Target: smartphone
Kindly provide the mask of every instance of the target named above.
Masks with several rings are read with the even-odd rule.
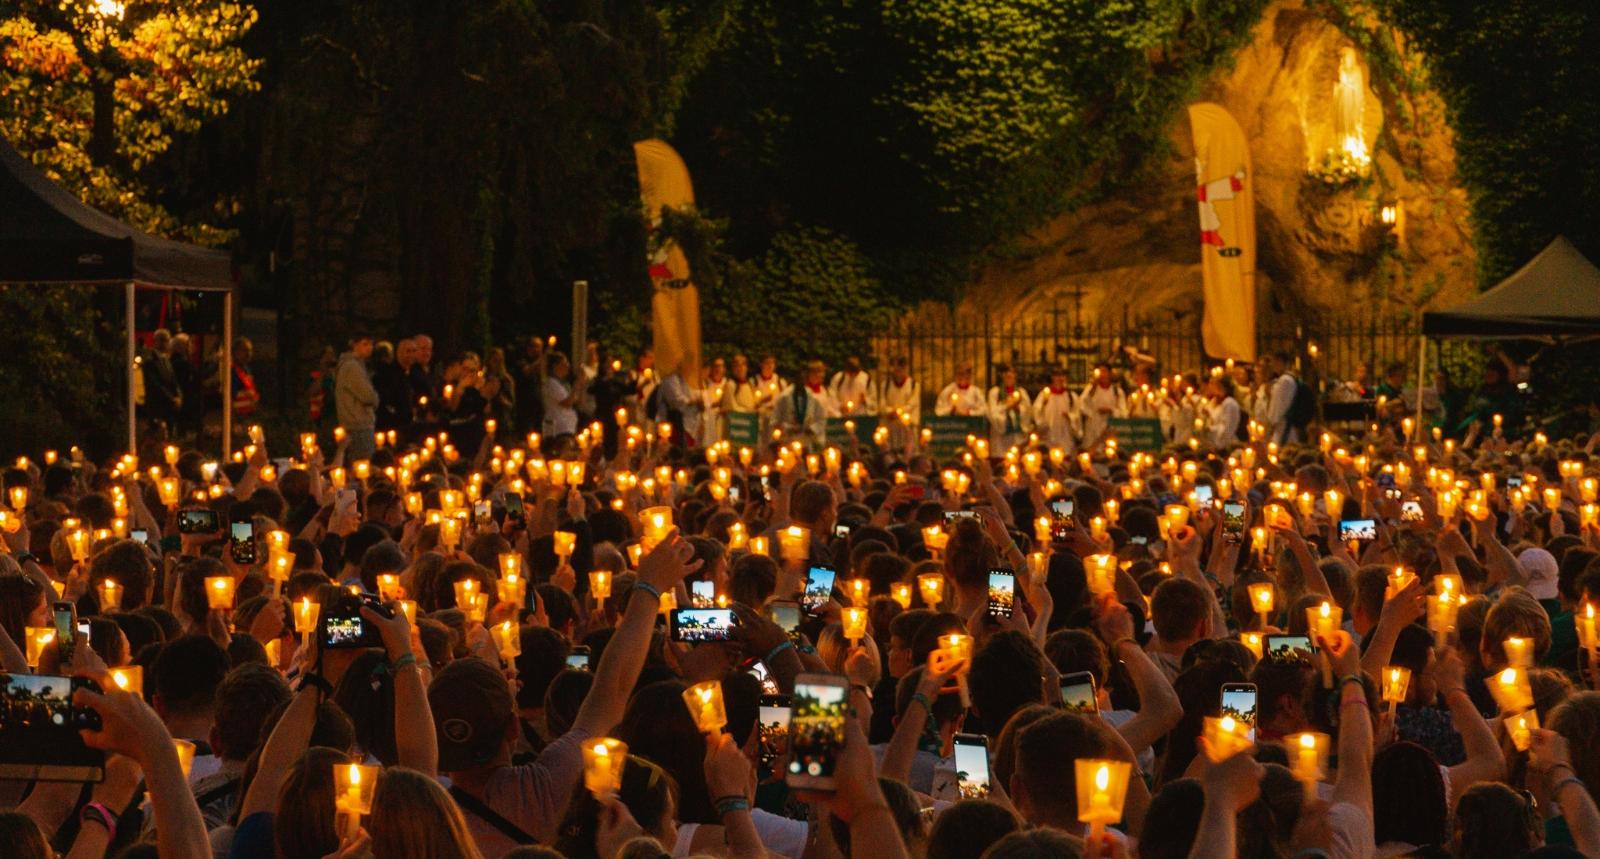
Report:
[[[337,492],[335,500],[335,511],[338,515],[345,516],[354,512],[356,508],[358,497],[355,489],[348,487]]]
[[[760,700],[758,720],[760,755],[760,764],[770,770],[787,747],[792,708],[790,696],[778,694],[762,695]]]
[[[129,538],[142,544],[148,544],[149,540],[149,534],[147,529],[132,529],[129,533]]]
[[[728,487],[728,497],[731,502],[735,504],[742,503],[742,488],[737,484],[733,484]]]
[[[735,624],[733,611],[729,609],[686,608],[672,610],[669,624],[671,641],[689,644],[730,641],[732,628]]]
[[[756,678],[764,695],[777,695],[781,691],[766,665],[759,659],[752,658],[743,663],[741,668]]]
[[[946,524],[951,526],[963,519],[977,519],[979,514],[974,510],[944,511],[944,520]]]
[[[1402,502],[1400,518],[1402,522],[1412,523],[1413,522],[1422,522],[1425,518],[1424,512],[1418,500],[1412,499]]]
[[[690,582],[690,608],[716,608],[715,593],[715,583],[709,580],[695,580]]]
[[[801,610],[798,602],[787,600],[779,600],[768,603],[768,615],[772,621],[792,637],[798,632],[801,621]]]
[[[504,497],[505,518],[508,522],[512,521],[521,522],[524,516],[524,503],[523,498],[520,494],[508,493]]]
[[[1242,535],[1245,529],[1245,518],[1246,508],[1244,502],[1232,501],[1223,503],[1223,533],[1229,542],[1236,542]]]
[[[1520,488],[1523,484],[1523,477],[1519,474],[1505,476],[1504,481],[1505,488]]]
[[[486,526],[492,522],[492,505],[490,501],[486,499],[481,499],[473,504],[473,512],[475,524],[481,527]]]
[[[231,522],[229,546],[230,556],[235,563],[243,565],[253,564],[256,560],[256,552],[253,521],[247,521]]]
[[[1053,517],[1057,519],[1069,519],[1074,515],[1075,501],[1069,498],[1059,498],[1050,500],[1049,504]]]
[[[52,621],[63,664],[70,660],[76,641],[78,628],[75,604],[69,601],[53,601],[52,606]]]
[[[1010,569],[991,569],[988,574],[988,615],[997,618],[1010,618],[1013,612],[1015,592],[1015,575]]]
[[[1376,521],[1372,519],[1357,519],[1353,520],[1339,520],[1339,540],[1344,541],[1356,540],[1369,543],[1377,538],[1377,528]]]
[[[834,774],[838,756],[844,742],[848,682],[843,675],[806,673],[798,676],[794,684],[789,734],[791,750],[786,782],[791,789],[832,791],[835,785]]]
[[[1248,726],[1248,736],[1253,742],[1255,735],[1257,708],[1257,687],[1250,683],[1224,683],[1221,692],[1221,715],[1229,717]]]
[[[1277,662],[1309,662],[1315,649],[1308,635],[1269,635],[1265,638],[1264,655],[1267,660]]]
[[[954,762],[957,775],[960,796],[962,800],[987,798],[990,793],[990,779],[987,740],[986,735],[958,733],[954,738]]]
[[[1196,484],[1193,490],[1196,501],[1201,505],[1211,504],[1215,496],[1213,486],[1209,484]]]
[[[837,571],[830,567],[817,565],[810,567],[801,601],[801,605],[808,614],[819,615],[831,598]]]
[[[80,729],[99,730],[102,724],[96,711],[72,705],[72,695],[79,687],[101,692],[99,685],[87,678],[70,678],[65,676],[0,673],[0,778],[23,781],[98,782],[104,778],[104,754],[87,747],[79,733]]]
[[[588,645],[574,645],[566,657],[565,664],[567,668],[583,671],[591,671],[591,651]]]
[[[216,511],[208,509],[188,509],[179,511],[177,521],[179,534],[215,534],[219,529],[220,523]]]
[[[1097,691],[1093,673],[1086,671],[1081,671],[1060,676],[1060,690],[1062,703],[1067,712],[1098,717],[1099,712]]]
[[[835,538],[848,540],[850,538],[852,529],[850,525],[843,523],[836,523],[833,527],[833,535]]]
[[[1129,537],[1129,543],[1134,545],[1147,546],[1149,542],[1148,536],[1142,535],[1134,535]]]
[[[1049,504],[1052,516],[1051,537],[1053,542],[1063,542],[1067,540],[1074,523],[1073,520],[1074,500],[1062,498],[1051,500]]]

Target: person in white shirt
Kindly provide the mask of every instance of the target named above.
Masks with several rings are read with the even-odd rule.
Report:
[[[991,440],[996,456],[1012,447],[1024,444],[1034,427],[1031,400],[1026,390],[1018,385],[1016,370],[1009,364],[1001,364],[998,368],[1000,372],[1000,384],[991,387],[988,393],[988,409],[991,428]]]
[[[1290,414],[1292,404],[1299,382],[1289,370],[1289,361],[1286,355],[1276,352],[1268,354],[1264,363],[1268,378],[1272,379],[1269,387],[1267,420],[1262,422],[1268,427],[1267,440],[1281,445],[1300,440],[1299,428],[1291,425]]]
[[[877,401],[890,429],[890,448],[896,450],[903,450],[914,438],[921,419],[921,385],[908,374],[908,359],[904,356],[895,356],[890,363],[890,375],[883,385]]]
[[[1243,418],[1243,412],[1238,402],[1229,393],[1221,376],[1212,376],[1206,384],[1205,391],[1207,399],[1204,407],[1205,425],[1202,441],[1210,447],[1217,450],[1225,449],[1237,443],[1240,422]]]
[[[1078,416],[1075,397],[1068,387],[1067,373],[1063,367],[1052,369],[1050,385],[1039,393],[1033,404],[1033,419],[1035,427],[1050,447],[1063,449],[1068,455],[1075,453],[1076,447],[1075,426]]]
[[[858,415],[875,415],[877,411],[874,386],[869,375],[862,367],[861,358],[852,354],[846,358],[845,367],[832,377],[829,388],[834,400],[843,416]]]
[[[659,384],[660,380],[654,368],[654,351],[646,347],[638,354],[635,367],[628,372],[628,380],[631,391],[626,403],[630,411],[630,419],[637,426],[647,426],[653,421],[653,415],[648,414],[647,404],[651,395]]]
[[[751,377],[748,357],[742,354],[735,354],[730,363],[729,383],[723,404],[724,412],[756,412],[759,399],[755,380]]]
[[[584,385],[581,377],[575,382],[569,382],[572,376],[572,366],[566,356],[559,352],[549,352],[548,357],[548,373],[544,381],[541,393],[544,407],[542,433],[547,438],[576,433],[578,425],[577,405],[582,398]]]
[[[697,394],[700,417],[696,439],[701,446],[710,446],[723,438],[726,432],[724,403],[733,386],[726,376],[724,359],[718,357],[712,359],[706,370],[706,375]]]
[[[1126,396],[1116,383],[1109,363],[1102,362],[1095,367],[1093,379],[1081,394],[1078,401],[1082,423],[1082,441],[1087,447],[1096,444],[1105,433],[1111,417],[1124,417],[1127,413]]]
[[[773,411],[773,425],[783,430],[785,439],[799,438],[815,449],[820,449],[825,443],[827,418],[837,416],[838,411],[831,394],[823,384],[825,369],[821,361],[815,360],[808,363],[802,383],[793,386],[779,396]]]
[[[973,366],[969,363],[962,363],[956,368],[955,381],[944,387],[938,396],[935,413],[941,416],[987,416],[987,403],[983,391],[972,384],[973,376]]]
[[[1160,408],[1160,417],[1165,438],[1174,445],[1186,446],[1197,433],[1196,422],[1203,405],[1203,398],[1197,391],[1197,380],[1191,376],[1174,375],[1163,380],[1165,395]]]
[[[773,412],[777,401],[788,391],[790,384],[776,372],[776,357],[769,352],[759,358],[759,371],[752,382],[756,398],[756,410],[761,417],[761,430],[763,439],[771,434]]]

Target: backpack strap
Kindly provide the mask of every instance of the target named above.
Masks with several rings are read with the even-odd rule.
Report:
[[[448,791],[451,796],[464,811],[479,818],[519,845],[529,845],[537,843],[536,839],[495,811],[483,801],[452,784]]]

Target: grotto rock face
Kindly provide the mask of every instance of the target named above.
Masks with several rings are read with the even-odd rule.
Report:
[[[1467,197],[1455,183],[1453,142],[1438,95],[1392,82],[1333,22],[1296,1],[1271,4],[1232,66],[1206,83],[1197,99],[1222,104],[1239,122],[1252,146],[1258,242],[1258,317],[1262,326],[1308,325],[1355,311],[1405,319],[1425,308],[1453,304],[1473,293],[1476,262],[1467,225]],[[1197,324],[1201,290],[1192,142],[1187,118],[1180,116],[1169,132],[1172,154],[1142,187],[1060,217],[1017,241],[1015,250],[982,271],[955,312],[961,315],[987,311],[996,322],[1033,318],[1054,309],[1090,322],[1144,315],[1181,325]],[[1352,60],[1366,91],[1356,112],[1371,161],[1365,180],[1329,183],[1313,172],[1342,150],[1340,110],[1348,126],[1355,101],[1348,99]],[[1397,226],[1383,224],[1382,208],[1398,204]],[[1340,91],[1341,60],[1347,53],[1344,91]],[[942,315],[948,310],[925,308],[921,314]]]

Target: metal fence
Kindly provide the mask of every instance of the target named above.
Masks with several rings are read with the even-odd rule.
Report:
[[[1205,363],[1198,318],[1150,319],[1131,317],[1074,323],[1065,309],[1054,309],[1008,323],[995,322],[989,313],[901,320],[871,339],[881,368],[890,356],[906,355],[912,375],[922,384],[925,393],[934,393],[952,380],[957,367],[970,363],[979,383],[993,384],[998,366],[1007,362],[1017,368],[1021,384],[1032,387],[1047,383],[1053,369],[1064,368],[1072,385],[1086,384],[1096,364],[1103,360],[1122,367],[1130,367],[1135,355],[1153,359],[1162,374],[1200,371]],[[1419,330],[1415,319],[1369,315],[1348,317],[1322,316],[1307,325],[1265,321],[1258,326],[1258,353],[1281,350],[1297,358],[1306,376],[1326,382],[1354,378],[1361,363],[1369,364],[1376,382],[1389,362],[1406,363],[1409,377],[1415,373],[1416,347]]]

